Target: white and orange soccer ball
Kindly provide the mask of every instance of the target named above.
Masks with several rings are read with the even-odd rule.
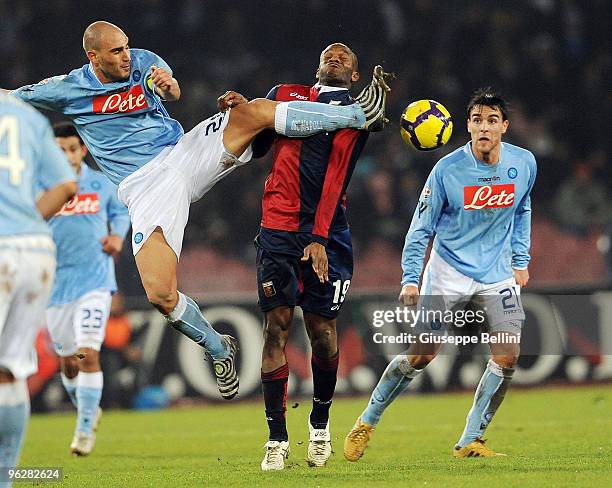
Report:
[[[447,109],[441,104],[433,100],[419,100],[412,103],[406,108],[402,114],[400,122],[400,133],[403,140],[412,147],[420,151],[428,151],[436,149],[442,146],[448,142],[451,136],[453,128],[453,124],[451,115]]]

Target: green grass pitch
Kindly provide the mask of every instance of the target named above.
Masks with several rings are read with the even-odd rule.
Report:
[[[257,402],[217,405],[152,412],[106,412],[101,423],[96,450],[89,458],[71,458],[68,453],[75,415],[63,414],[32,416],[20,466],[62,466],[64,470],[63,486],[86,487],[283,487],[408,486],[440,487],[599,487],[612,486],[612,386],[608,386],[530,390],[511,390],[486,435],[492,448],[508,454],[507,458],[485,459],[455,459],[449,454],[464,425],[464,419],[472,400],[472,394],[404,395],[389,408],[378,427],[364,457],[357,463],[347,463],[342,456],[343,438],[364,406],[367,398],[335,400],[331,420],[334,454],[325,468],[313,469],[306,465],[308,401],[301,401],[297,408],[292,408],[296,400],[290,400],[287,418],[292,451],[285,472],[262,473],[259,468],[267,431],[261,404]],[[16,487],[33,486],[28,483],[15,483]]]

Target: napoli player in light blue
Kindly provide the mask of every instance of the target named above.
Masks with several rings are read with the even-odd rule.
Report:
[[[238,392],[238,379],[235,367],[236,342],[234,338],[217,333],[203,315],[195,302],[177,290],[177,266],[190,204],[200,199],[218,181],[252,158],[251,142],[258,133],[269,127],[286,136],[301,137],[346,127],[378,131],[383,125],[387,86],[379,81],[381,75],[375,70],[374,79],[353,105],[339,106],[300,101],[280,102],[258,99],[232,107],[232,92],[220,98],[220,107],[230,109],[206,119],[185,135],[179,123],[168,115],[162,102],[179,100],[181,92],[178,82],[166,62],[151,51],[129,48],[127,36],[119,27],[99,20],[88,27],[83,35],[83,46],[90,63],[67,74],[13,90],[12,94],[38,107],[62,113],[71,119],[101,170],[118,186],[119,199],[128,207],[133,230],[133,248],[136,262],[148,299],[166,318],[170,325],[201,346],[212,356],[217,383],[223,399],[232,399]]]
[[[489,89],[478,90],[469,102],[467,126],[471,141],[440,160],[434,167],[423,190],[406,237],[402,258],[402,289],[398,300],[405,305],[424,305],[427,300],[438,296],[446,310],[456,310],[470,300],[484,307],[490,335],[500,342],[490,343],[491,357],[477,388],[473,405],[468,414],[465,428],[453,450],[454,457],[491,457],[500,455],[484,444],[482,436],[505,396],[519,356],[520,335],[525,316],[520,299],[520,287],[525,286],[530,278],[528,272],[531,223],[530,193],[536,177],[536,162],[532,152],[500,141],[509,124],[506,101]],[[385,409],[436,356],[442,345],[418,341],[409,347],[407,354],[396,356],[387,367],[373,393],[369,403],[345,439],[344,454],[349,461],[356,461],[362,456],[373,431]],[[429,337],[443,332],[438,322],[422,323],[419,331]],[[434,233],[433,249],[423,275],[420,292],[418,286],[427,246]]]
[[[90,168],[83,160],[87,153],[87,149],[73,125],[69,123],[60,123],[53,128],[56,140],[78,176],[79,191],[49,222],[57,249],[56,277],[47,312],[47,325],[56,352],[60,357],[61,374],[62,382],[72,402],[77,409],[77,423],[70,449],[74,455],[85,456],[90,454],[95,444],[98,423],[102,412],[99,407],[103,385],[103,374],[101,370],[99,355],[110,311],[111,296],[117,289],[113,257],[121,251],[130,223],[127,210],[118,200],[115,186],[101,173]]]
[[[38,329],[44,325],[44,311],[50,294],[55,272],[55,249],[48,224],[43,220],[54,214],[77,191],[76,178],[65,158],[54,142],[50,125],[44,117],[18,99],[0,94],[0,467],[16,467],[29,415],[29,400],[26,378],[38,370],[34,342]]]

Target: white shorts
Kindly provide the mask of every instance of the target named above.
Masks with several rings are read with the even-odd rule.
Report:
[[[38,330],[44,326],[44,312],[48,302],[54,279],[56,262],[55,257],[55,246],[50,236],[42,235],[0,237],[0,368],[8,369],[16,379],[24,379],[37,371],[37,358],[34,345]]]
[[[215,115],[203,121],[183,136],[175,146],[166,148],[151,161],[124,179],[118,187],[118,198],[128,208],[133,230],[132,237],[133,252],[135,256],[157,226],[162,229],[166,240],[179,259],[181,253],[183,236],[188,217],[190,204],[198,200],[220,180],[232,172],[235,168],[248,162],[252,156],[251,146],[238,158],[228,152],[223,143],[223,132],[229,120],[229,111]]]
[[[461,310],[470,302],[474,303],[479,309],[483,310],[486,316],[486,326],[490,332],[505,332],[520,333],[522,328],[525,315],[520,296],[520,288],[513,277],[496,283],[488,284],[481,283],[461,273],[441,258],[433,249],[424,272],[422,285],[420,290],[421,304],[426,300],[437,304],[433,307],[448,310]]]
[[[80,348],[90,348],[99,351],[104,340],[107,321],[110,313],[111,299],[111,292],[102,288],[87,293],[74,302],[48,308],[46,312],[47,326],[57,354],[62,357],[72,356]]]

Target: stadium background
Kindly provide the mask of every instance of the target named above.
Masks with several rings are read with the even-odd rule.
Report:
[[[464,106],[470,94],[481,85],[494,85],[511,100],[511,123],[507,141],[532,149],[538,161],[539,173],[533,195],[531,289],[534,301],[543,297],[553,313],[549,292],[580,296],[579,309],[562,314],[572,347],[561,341],[562,350],[544,348],[538,352],[559,357],[545,364],[526,358],[524,383],[605,379],[612,376],[605,354],[612,354],[612,327],[606,322],[610,305],[612,213],[612,176],[608,117],[612,103],[607,77],[612,64],[608,27],[601,16],[607,1],[534,0],[517,2],[469,1],[340,1],[307,0],[297,3],[278,1],[117,1],[23,0],[19,2],[0,1],[0,87],[15,87],[68,71],[86,62],[80,44],[85,25],[100,18],[119,24],[129,36],[131,46],[149,48],[162,56],[173,68],[184,92],[180,101],[166,106],[187,130],[215,111],[216,96],[231,88],[251,97],[264,96],[277,82],[312,83],[321,49],[335,40],[347,43],[359,56],[362,81],[354,87],[356,94],[368,79],[372,66],[378,63],[397,73],[388,112],[395,123],[387,130],[370,138],[348,191],[348,213],[355,246],[355,272],[346,308],[341,315],[341,393],[368,391],[384,364],[384,352],[367,341],[372,307],[393,307],[400,276],[399,259],[404,237],[422,185],[435,160],[466,141]],[[261,191],[271,162],[268,156],[235,172],[192,207],[179,273],[180,288],[194,296],[217,317],[219,326],[238,333],[242,341],[243,396],[257,394],[260,316],[256,308],[253,238],[259,225]],[[186,396],[216,398],[212,381],[199,369],[206,367],[197,354],[172,331],[166,331],[160,319],[145,302],[128,245],[117,264],[124,307],[118,300],[106,354],[105,401],[117,406],[131,406],[138,391],[148,385],[163,384],[173,400]],[[430,154],[411,152],[399,138],[397,120],[406,103],[421,98],[432,98],[445,104],[454,116],[455,130],[448,146]],[[56,408],[64,399],[54,375],[56,365],[43,336],[39,338],[42,371],[32,381],[36,408]],[[439,365],[449,373],[428,376],[418,388],[439,390],[472,386],[479,364],[457,357],[464,368]],[[303,333],[297,323],[289,357],[296,393],[307,393],[309,368]],[[528,315],[532,322],[549,323],[534,307]]]

